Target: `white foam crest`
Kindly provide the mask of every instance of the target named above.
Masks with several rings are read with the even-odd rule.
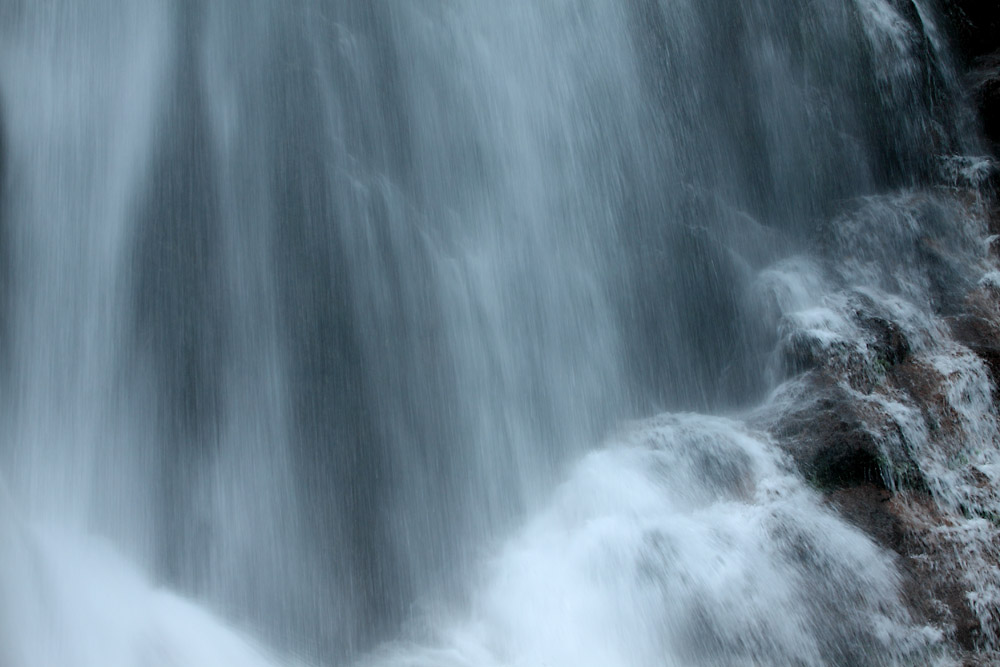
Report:
[[[22,525],[12,517],[9,504],[0,508],[0,554],[4,566],[0,570],[0,662],[6,667],[239,667],[292,667],[292,663],[275,661],[249,639],[188,600],[153,586],[142,573],[106,544],[95,539]]]
[[[977,188],[982,187],[996,171],[1000,165],[991,156],[971,155],[949,155],[940,157],[940,164],[942,173],[950,182],[956,186],[967,184]],[[972,193],[978,196],[979,191]]]
[[[1000,458],[1000,429],[994,409],[993,389],[984,361],[971,352],[957,345],[931,357],[932,366],[947,378],[946,389],[948,404],[958,417],[962,439],[969,461],[975,464],[996,464]]]
[[[881,69],[876,72],[888,86],[893,96],[900,97],[904,88],[918,70],[913,52],[916,35],[914,29],[887,0],[855,0],[860,13],[865,17],[862,24],[873,49],[877,55],[876,62]]]
[[[816,305],[828,290],[821,268],[812,260],[806,257],[798,256],[778,262],[760,272],[756,280],[756,293],[771,295],[782,314],[803,310]]]
[[[478,594],[472,617],[441,633],[436,649],[399,645],[372,658],[368,664],[402,666],[556,666],[749,665],[765,662],[810,665],[827,664],[833,651],[855,664],[897,664],[920,657],[930,661],[929,647],[941,638],[935,630],[911,626],[896,594],[897,577],[889,559],[865,537],[827,511],[787,468],[770,443],[729,420],[692,415],[664,416],[640,425],[609,448],[585,456],[558,491],[549,507],[526,526],[492,564],[487,586]]]

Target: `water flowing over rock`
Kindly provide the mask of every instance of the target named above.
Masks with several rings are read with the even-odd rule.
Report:
[[[975,0],[576,0],[480,2],[362,0],[214,1],[9,0],[0,4],[0,661],[5,667],[428,666],[988,665],[1000,662],[1000,187],[997,10]]]
[[[905,291],[948,273],[923,259],[904,270],[905,260],[887,273],[881,260],[868,267],[876,279],[861,289],[843,281],[841,289],[815,296],[827,311],[822,328],[805,329],[801,324],[817,322],[811,310],[788,312],[781,362],[787,367],[802,368],[803,349],[808,350],[808,368],[780,387],[761,414],[804,475],[823,491],[829,503],[898,556],[907,601],[923,620],[947,631],[966,653],[971,664],[987,664],[996,657],[1000,582],[1000,525],[996,523],[998,445],[1000,438],[994,376],[997,292],[992,282],[994,256],[984,240],[974,252],[974,240],[964,253],[949,224],[943,237],[922,236],[913,242],[912,251],[922,255],[929,246],[936,257],[950,258],[956,272],[940,290],[968,290],[923,304],[904,298]],[[871,201],[850,215],[853,221],[888,215],[881,225],[890,229],[895,221],[919,219],[928,202],[910,196],[890,203]],[[945,219],[966,218],[983,226],[990,201],[949,188],[934,205],[952,209]],[[847,220],[836,225],[840,234],[865,233],[866,240],[843,244],[857,254],[873,237]],[[830,266],[835,271],[854,261],[866,262],[859,254],[849,259],[832,252]],[[912,298],[934,294],[921,287]],[[898,242],[906,238],[898,230],[891,236]],[[894,286],[893,295],[878,287]]]

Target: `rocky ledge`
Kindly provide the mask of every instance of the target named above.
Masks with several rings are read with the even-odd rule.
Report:
[[[827,502],[896,557],[904,594],[915,620],[939,628],[965,665],[1000,664],[1000,272],[999,211],[992,191],[996,167],[990,160],[966,161],[959,170],[945,163],[941,185],[930,190],[867,198],[828,226],[816,242],[821,263],[786,267],[766,286],[781,311],[782,342],[774,365],[787,377],[758,419]],[[800,294],[804,285],[837,284],[825,293]],[[859,275],[868,277],[863,286],[848,281]],[[954,179],[955,173],[978,175],[971,179]],[[809,280],[809,271],[823,275],[823,280]]]
[[[760,287],[780,314],[781,344],[773,362],[775,372],[786,379],[756,418],[828,503],[896,557],[904,597],[915,620],[938,628],[964,665],[1000,665],[1000,196],[1000,168],[995,157],[944,157],[936,184],[858,200],[820,231],[811,254],[820,260],[792,260],[768,273]],[[1000,8],[994,0],[956,0],[945,3],[945,15],[968,96],[978,108],[986,146],[995,156],[1000,143]]]

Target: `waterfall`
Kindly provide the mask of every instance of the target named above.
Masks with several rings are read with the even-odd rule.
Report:
[[[972,357],[957,371],[936,342],[946,337],[943,306],[989,274],[985,226],[966,203],[982,147],[932,1],[519,0],[467,2],[363,0],[213,1],[8,0],[0,9],[0,500],[0,662],[6,665],[475,665],[952,664],[946,630],[912,614],[895,557],[833,509],[795,466],[776,421],[810,402],[791,354],[866,360],[873,378],[879,370],[852,312],[890,320],[955,383],[964,431],[978,434],[972,458],[991,471],[998,442],[987,371]],[[988,507],[927,444],[914,458],[943,508]],[[880,403],[911,443],[930,439],[910,405],[894,394]]]

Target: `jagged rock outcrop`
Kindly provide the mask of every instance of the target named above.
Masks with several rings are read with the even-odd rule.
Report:
[[[938,184],[865,199],[823,228],[814,246],[822,259],[817,266],[789,265],[774,272],[782,278],[767,286],[782,312],[782,342],[774,366],[789,379],[776,392],[760,419],[799,469],[831,506],[897,557],[903,594],[915,619],[940,628],[965,665],[1000,664],[1000,240],[1000,173],[995,158],[951,157],[942,160]],[[1000,7],[993,1],[955,0],[943,8],[969,95],[978,107],[984,135],[995,155],[1000,141]],[[809,285],[837,285],[802,296]]]
[[[844,516],[897,556],[904,596],[916,620],[940,628],[967,665],[996,664],[1000,657],[1000,400],[1000,264],[996,241],[986,241],[994,201],[985,176],[978,183],[870,199],[836,221],[819,244],[826,263],[820,270],[836,288],[784,309],[783,340],[776,363],[789,377],[774,396],[761,420],[805,477]],[[872,282],[863,287],[847,280],[846,275],[866,275]],[[939,214],[952,224],[931,225]],[[895,254],[895,262],[885,261],[885,253]]]

